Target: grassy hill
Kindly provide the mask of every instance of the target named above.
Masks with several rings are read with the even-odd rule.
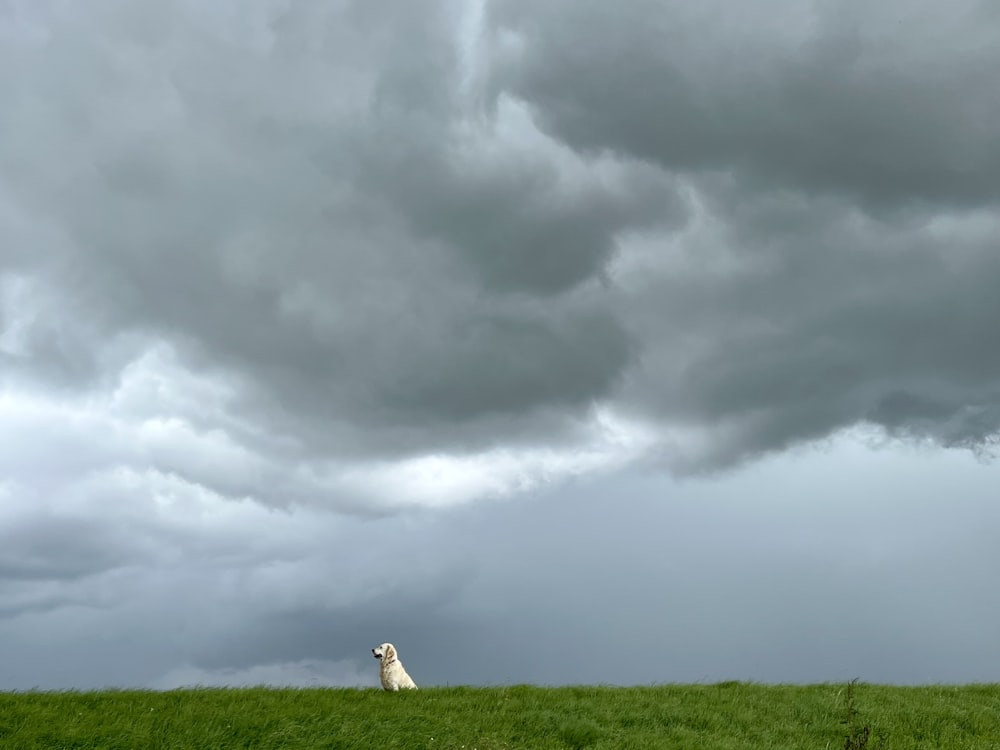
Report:
[[[870,685],[773,686],[742,683],[725,683],[714,685],[637,687],[633,688],[583,687],[426,688],[416,692],[388,694],[376,689],[198,689],[163,692],[133,691],[0,693],[0,748],[139,750],[250,748],[292,750],[310,748],[404,748],[414,750],[529,748],[535,750],[577,748],[806,749],[915,748],[1000,749],[1000,685],[901,687]]]

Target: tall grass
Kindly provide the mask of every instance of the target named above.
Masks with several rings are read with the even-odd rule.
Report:
[[[530,748],[539,750],[587,748],[768,749],[913,748],[1000,749],[1000,685],[897,687],[865,685],[770,686],[734,682],[712,685],[621,688],[579,687],[430,688],[393,694],[371,689],[197,689],[162,692],[132,691],[0,693],[0,748],[139,750],[250,748],[283,750],[325,748],[404,748],[411,750]]]

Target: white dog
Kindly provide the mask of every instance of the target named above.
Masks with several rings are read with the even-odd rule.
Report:
[[[402,689],[417,689],[416,685],[407,673],[399,659],[395,647],[390,643],[384,643],[372,650],[373,656],[380,660],[380,679],[382,687],[387,691],[398,691]]]

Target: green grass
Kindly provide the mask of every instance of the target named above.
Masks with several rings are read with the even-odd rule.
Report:
[[[328,748],[404,748],[411,750],[530,748],[534,750],[586,748],[770,749],[913,748],[1000,749],[1000,685],[909,687],[854,685],[772,686],[734,682],[712,685],[621,688],[589,687],[428,688],[391,695],[375,689],[199,689],[162,692],[132,691],[0,693],[0,748],[143,750],[247,748],[273,749]]]

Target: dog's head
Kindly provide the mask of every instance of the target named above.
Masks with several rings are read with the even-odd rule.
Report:
[[[390,663],[396,659],[396,651],[394,647],[391,643],[384,643],[371,650],[374,657],[386,663]]]

